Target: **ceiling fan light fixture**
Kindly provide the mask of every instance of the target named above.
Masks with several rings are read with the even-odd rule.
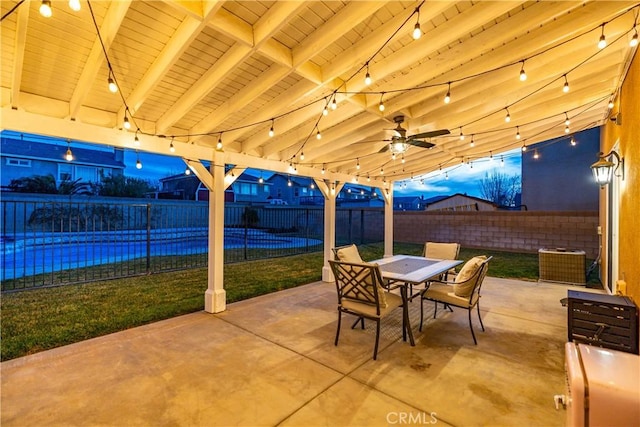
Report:
[[[71,9],[76,12],[80,11],[81,7],[80,0],[69,0],[68,4]]]

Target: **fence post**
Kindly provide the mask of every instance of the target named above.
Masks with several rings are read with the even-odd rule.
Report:
[[[249,215],[248,211],[248,207],[244,207],[243,221],[244,225],[244,260],[248,260],[248,219]]]
[[[361,209],[360,212],[360,235],[361,237],[360,244],[364,244],[364,229],[365,231],[364,224],[364,217],[365,219],[364,211],[365,213],[364,209]]]
[[[305,242],[306,252],[309,252],[309,208],[306,208],[305,211],[306,215],[305,216]]]
[[[353,243],[352,228],[352,217],[353,211],[354,210],[350,209],[348,211],[348,224],[349,230],[348,234],[349,240],[347,240],[351,243]]]
[[[151,249],[151,204],[148,203],[146,206],[147,220],[147,230],[146,265],[146,274],[150,274]]]

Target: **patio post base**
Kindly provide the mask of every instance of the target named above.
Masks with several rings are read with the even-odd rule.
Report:
[[[322,281],[327,282],[333,282],[334,280],[333,272],[329,266],[323,266],[322,271]]]
[[[226,307],[226,291],[223,289],[216,289],[218,290],[211,289],[207,289],[205,293],[205,311],[211,313],[216,313],[220,312],[225,311]]]

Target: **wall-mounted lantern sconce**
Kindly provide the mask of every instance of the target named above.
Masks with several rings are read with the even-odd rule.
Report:
[[[601,151],[598,155],[599,160],[591,165],[592,172],[597,183],[601,186],[608,184],[612,181],[614,175],[621,177],[624,181],[624,158],[621,158],[618,153],[612,150],[608,154],[604,155]],[[620,173],[618,176],[616,173],[620,168]]]

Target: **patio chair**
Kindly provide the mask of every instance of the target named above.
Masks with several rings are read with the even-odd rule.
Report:
[[[419,330],[422,331],[423,317],[423,300],[430,300],[435,303],[434,318],[436,318],[437,312],[437,305],[439,302],[450,308],[452,306],[467,309],[469,316],[469,324],[474,342],[477,346],[477,342],[472,324],[471,313],[472,309],[476,307],[481,326],[483,331],[485,330],[481,318],[479,305],[481,286],[488,270],[488,266],[492,257],[478,256],[468,260],[457,275],[454,281],[433,281],[430,286],[421,293],[421,309],[420,326]]]
[[[351,314],[358,318],[353,325],[352,330],[360,320],[364,330],[364,318],[376,321],[376,334],[373,357],[376,361],[378,351],[381,319],[385,317],[398,307],[404,308],[404,302],[402,297],[384,290],[384,284],[378,264],[354,263],[329,260],[335,279],[338,297],[338,321],[335,341],[335,345],[338,345],[341,326],[342,313]],[[405,319],[403,315],[403,334],[406,330]]]
[[[459,243],[426,242],[424,246],[422,257],[434,259],[455,260],[458,258],[460,247]],[[444,281],[448,280],[449,274],[454,275],[456,274],[455,269],[451,269],[439,276],[439,281]],[[409,290],[410,300],[417,296],[413,294],[413,285],[411,285]],[[426,282],[424,285],[424,289],[429,288],[430,282]]]

